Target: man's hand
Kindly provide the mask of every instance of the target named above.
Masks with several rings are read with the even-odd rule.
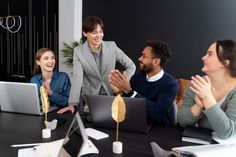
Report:
[[[109,78],[109,84],[115,96],[116,95],[121,92],[120,91],[113,83],[112,85],[112,83]]]
[[[112,86],[110,87],[115,89],[112,90],[114,90],[119,91],[116,89],[120,89],[118,90],[125,93],[129,93],[132,89],[130,85],[128,77],[126,73],[124,71],[123,75],[122,73],[119,72],[121,71],[116,70],[112,70],[109,76],[109,81]],[[115,85],[115,88],[114,87]]]

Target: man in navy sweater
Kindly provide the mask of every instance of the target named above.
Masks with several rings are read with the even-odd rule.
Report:
[[[152,41],[147,41],[146,45],[139,60],[140,64],[140,70],[135,73],[130,80],[130,81],[125,73],[121,73],[117,70],[112,70],[109,76],[110,85],[116,95],[119,92],[123,93],[122,96],[131,97],[141,98],[145,98],[145,101],[147,110],[148,120],[155,123],[171,124],[175,124],[175,108],[173,103],[176,97],[179,87],[177,82],[175,78],[164,71],[163,67],[167,62],[171,54],[167,44],[161,41],[157,40],[150,40]]]

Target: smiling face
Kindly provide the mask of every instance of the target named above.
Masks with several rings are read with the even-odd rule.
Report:
[[[55,56],[53,52],[51,51],[47,51],[43,53],[39,60],[36,60],[37,65],[40,66],[42,73],[54,72],[53,71],[53,70],[55,66]]]
[[[154,71],[156,63],[158,59],[159,58],[153,58],[152,51],[152,47],[148,46],[146,47],[145,47],[143,51],[141,56],[140,56],[138,60],[139,60],[139,62],[140,70],[148,74],[152,72],[153,71]]]
[[[100,43],[101,44],[104,34],[103,30],[99,24],[98,24],[95,29],[91,32],[86,32],[88,33],[83,32],[83,34],[87,39],[88,42],[91,47],[99,47]]]
[[[202,70],[204,72],[207,74],[214,73],[218,72],[218,71],[223,69],[226,70],[226,67],[222,64],[218,58],[216,51],[216,43],[213,43],[209,48],[207,52],[207,54],[202,57],[202,60],[204,64]]]

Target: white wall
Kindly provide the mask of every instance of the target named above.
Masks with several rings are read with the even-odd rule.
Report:
[[[59,0],[59,51],[60,49],[59,56],[59,71],[63,71],[68,73],[69,74],[73,71],[71,70],[73,69],[64,63],[65,59],[63,56],[63,54],[61,51],[63,44],[63,42],[69,43],[73,41],[79,41],[81,37],[82,25],[82,0]]]

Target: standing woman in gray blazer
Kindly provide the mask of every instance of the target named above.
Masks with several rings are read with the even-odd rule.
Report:
[[[133,75],[136,69],[135,65],[131,59],[112,41],[103,41],[104,31],[104,25],[102,20],[98,17],[93,16],[89,16],[84,19],[82,27],[83,29],[83,35],[86,39],[85,43],[76,47],[74,50],[73,63],[73,71],[72,86],[69,99],[69,107],[65,108],[60,111],[62,113],[66,111],[74,111],[74,105],[78,104],[81,97],[84,97],[85,94],[108,95],[112,95],[113,94],[109,84],[108,75],[110,74],[111,70],[115,69],[116,62],[119,62],[126,69],[126,73],[130,79],[132,75]]]

